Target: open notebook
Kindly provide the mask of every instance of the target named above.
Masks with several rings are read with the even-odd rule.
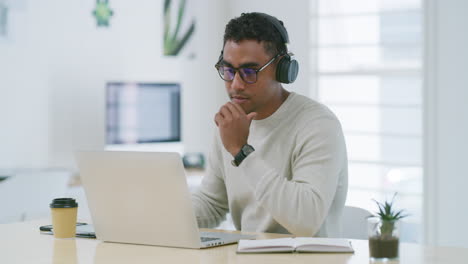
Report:
[[[302,237],[298,237],[294,238],[284,238],[260,240],[240,240],[238,246],[237,253],[257,253],[280,252],[323,252],[346,253],[353,253],[354,251],[350,241],[346,239],[324,238]]]

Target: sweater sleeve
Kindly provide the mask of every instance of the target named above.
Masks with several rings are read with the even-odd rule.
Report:
[[[199,227],[206,228],[212,228],[218,226],[225,218],[228,211],[228,201],[225,183],[224,181],[221,157],[220,146],[216,136],[208,157],[207,170],[200,186],[192,195],[192,200]]]
[[[347,162],[345,145],[340,123],[337,119],[328,117],[318,119],[308,123],[299,132],[296,138],[296,146],[291,158],[291,177],[289,181],[287,175],[281,175],[270,164],[275,161],[265,161],[255,152],[245,159],[239,168],[243,170],[243,176],[246,183],[251,187],[257,201],[261,206],[268,210],[274,219],[291,233],[297,236],[312,236],[317,233],[327,216],[337,188],[339,176],[343,163]]]

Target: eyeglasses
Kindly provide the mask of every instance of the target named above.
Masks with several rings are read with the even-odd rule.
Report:
[[[236,68],[227,66],[220,63],[217,63],[215,66],[221,78],[225,81],[230,82],[234,80],[236,72],[239,72],[242,80],[248,84],[252,84],[256,82],[258,73],[260,72],[270,65],[280,54],[278,54],[269,61],[264,65],[257,70],[255,69],[244,67]]]

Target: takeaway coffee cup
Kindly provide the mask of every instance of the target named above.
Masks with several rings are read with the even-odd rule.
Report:
[[[71,238],[75,237],[76,229],[77,215],[78,203],[72,198],[55,198],[50,205],[52,216],[53,233],[55,238]]]

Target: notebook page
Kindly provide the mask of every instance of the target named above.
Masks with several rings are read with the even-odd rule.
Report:
[[[254,240],[240,240],[238,244],[238,251],[255,251],[265,249],[293,249],[294,243],[294,239],[292,238],[278,238],[280,239],[276,239]]]
[[[297,237],[295,240],[295,247],[300,251],[302,250],[300,249],[320,252],[354,252],[348,239],[326,238],[301,237]]]

